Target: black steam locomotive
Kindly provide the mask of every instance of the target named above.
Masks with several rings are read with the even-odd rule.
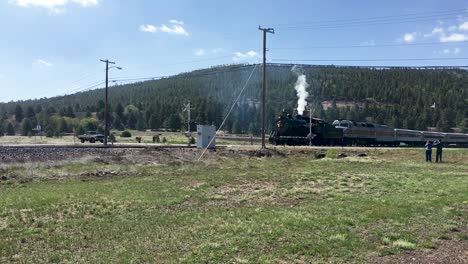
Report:
[[[300,115],[293,116],[284,112],[276,120],[275,127],[271,133],[269,140],[272,145],[308,145],[310,144],[318,146],[325,145],[338,145],[377,146],[398,146],[402,145],[411,146],[422,146],[427,141],[441,140],[447,145],[462,147],[468,147],[468,134],[456,133],[449,133],[422,131],[392,128],[387,126],[364,122],[358,122],[346,120],[337,120],[330,124],[321,119],[315,118],[310,118]]]
[[[321,119],[315,118],[310,119],[309,117],[300,115],[292,116],[284,111],[276,121],[275,128],[271,133],[269,138],[269,142],[274,145],[310,145],[308,144],[317,145],[341,145],[343,138],[343,129],[338,129]]]

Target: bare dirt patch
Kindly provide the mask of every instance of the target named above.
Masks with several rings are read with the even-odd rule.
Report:
[[[370,260],[370,263],[381,264],[399,263],[412,264],[464,264],[468,263],[468,242],[466,241],[445,240],[440,242],[440,243],[436,249],[429,250],[421,252],[417,251],[413,252],[408,252],[404,254],[400,255],[396,255],[380,257],[376,257]]]

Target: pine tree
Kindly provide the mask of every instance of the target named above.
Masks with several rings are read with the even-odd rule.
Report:
[[[15,130],[13,126],[10,122],[7,122],[6,129],[6,134],[9,136],[14,136],[15,134]]]
[[[35,108],[35,113],[38,114],[42,112],[42,106],[41,105],[37,105]]]
[[[22,122],[22,136],[27,136],[31,134],[33,127],[33,125],[30,119],[28,118],[24,118]]]
[[[24,116],[22,107],[20,105],[16,105],[15,110],[15,119],[17,122],[21,122],[23,120]]]
[[[114,123],[113,127],[118,130],[121,131],[123,131],[125,128],[123,120],[121,120],[121,119],[117,114],[114,119],[114,120],[113,124]]]
[[[119,102],[116,107],[115,112],[116,116],[120,118],[120,120],[124,121],[124,108],[120,102]]]
[[[25,117],[31,119],[35,118],[36,113],[35,112],[33,107],[32,106],[28,106],[26,112]]]
[[[234,134],[242,134],[242,129],[238,121],[236,119],[233,123],[233,125],[232,129]]]
[[[180,129],[181,127],[181,119],[179,115],[175,113],[174,113],[170,115],[170,116],[166,121],[164,125],[164,127],[171,130],[172,131],[176,131]]]
[[[66,113],[65,115],[66,117],[75,118],[75,114],[73,109],[72,106],[68,106],[66,109]]]
[[[57,130],[61,133],[65,133],[69,132],[69,127],[67,123],[64,118],[60,118],[59,121]]]
[[[437,125],[437,129],[440,131],[445,132],[449,132],[450,128],[449,123],[443,118],[442,118],[438,120]]]
[[[55,112],[56,114],[56,109],[52,106],[48,106],[46,110],[46,112],[50,115],[54,114]]]
[[[137,121],[136,125],[136,129],[140,131],[144,131],[146,129],[146,125],[144,120],[143,117],[140,116]]]
[[[151,114],[150,121],[149,125],[151,129],[159,129],[161,125],[160,120],[157,115],[153,114],[152,116]]]

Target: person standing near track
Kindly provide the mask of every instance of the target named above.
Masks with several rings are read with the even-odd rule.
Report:
[[[442,162],[442,152],[443,146],[442,139],[441,139],[434,141],[434,146],[436,149],[436,162]]]
[[[432,143],[429,141],[427,141],[425,145],[426,162],[432,162]]]

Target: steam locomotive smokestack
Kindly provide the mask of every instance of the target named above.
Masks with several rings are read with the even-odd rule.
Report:
[[[295,84],[295,89],[297,93],[298,99],[298,105],[297,110],[299,115],[303,115],[303,113],[307,105],[307,101],[305,100],[309,97],[309,93],[306,91],[309,86],[306,79],[306,75],[302,73],[301,69],[296,65],[291,70],[298,78]]]

